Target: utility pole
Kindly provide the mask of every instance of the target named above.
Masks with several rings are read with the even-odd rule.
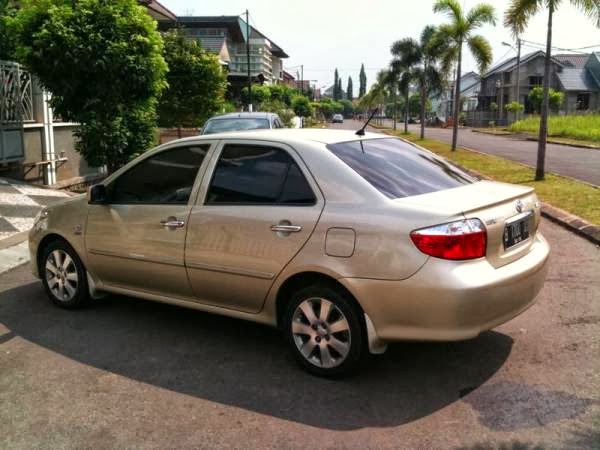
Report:
[[[251,78],[250,55],[250,34],[249,17],[249,13],[248,8],[245,13],[246,17],[246,41],[247,63],[247,73],[248,93],[249,97],[248,104],[248,111],[252,113],[252,82]]]
[[[519,36],[518,38],[517,36],[517,66],[516,93],[516,100],[519,104],[520,102],[520,67],[521,47],[522,41]],[[517,120],[519,120],[519,115],[520,111],[518,109],[515,114],[516,121]]]

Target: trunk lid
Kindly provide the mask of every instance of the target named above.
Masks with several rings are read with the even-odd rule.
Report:
[[[487,247],[486,258],[495,267],[500,267],[513,261],[525,255],[530,249],[539,225],[541,210],[533,188],[517,185],[487,181],[480,181],[475,183],[455,188],[394,200],[406,204],[413,204],[422,208],[433,209],[450,217],[461,214],[466,218],[478,218],[484,223],[487,233]],[[508,231],[506,226],[520,221],[526,222],[529,237],[505,249],[504,240],[504,234]]]

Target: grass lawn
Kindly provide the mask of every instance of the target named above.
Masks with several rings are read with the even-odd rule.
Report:
[[[415,135],[408,135],[390,130],[386,133],[398,136],[411,141],[427,149],[464,167],[475,171],[498,181],[525,185],[534,187],[539,198],[543,201],[577,215],[594,224],[600,225],[600,189],[563,177],[547,173],[545,181],[534,181],[534,169],[499,157],[481,154],[462,149],[452,152],[450,145],[436,140],[428,139],[421,140]]]
[[[548,121],[549,129],[548,136],[588,141],[595,143],[600,143],[600,114],[590,114],[588,115],[550,116]],[[511,132],[523,132],[537,134],[539,131],[539,117],[531,117],[512,123],[509,128]]]

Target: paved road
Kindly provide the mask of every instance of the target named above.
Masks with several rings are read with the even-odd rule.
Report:
[[[600,150],[583,149],[553,144],[547,144],[546,170],[588,182],[600,186]],[[480,133],[474,133],[469,129],[459,130],[459,145],[527,164],[535,167],[537,155],[537,142],[520,140],[501,136],[496,136]],[[425,136],[445,142],[451,143],[452,135],[452,129],[427,128]],[[336,124],[331,127],[339,128],[358,129],[361,125],[356,121],[345,121],[344,124]],[[420,129],[418,125],[409,125],[410,132],[419,133]],[[399,129],[403,129],[403,124],[398,123]],[[391,121],[387,121],[387,125],[391,126]]]
[[[600,150],[585,149],[553,144],[547,144],[546,157],[546,170],[588,182],[600,186]],[[537,152],[537,142],[520,140],[503,136],[495,136],[487,134],[473,132],[469,129],[459,130],[458,144],[462,146],[516,161],[532,166],[536,166]],[[452,129],[426,128],[426,136],[451,144],[452,134]],[[419,129],[418,125],[410,125],[411,131],[417,133]]]
[[[453,448],[476,449],[591,448],[600,442],[600,277],[600,256],[597,247],[544,220],[541,228],[553,246],[549,276],[536,304],[517,319],[467,342],[431,344],[406,343],[393,345],[358,376],[338,382],[319,379],[306,374],[296,366],[277,331],[266,327],[170,306],[121,297],[110,297],[85,310],[69,312],[50,305],[39,284],[24,267],[0,275],[0,432],[2,448],[358,448]]]

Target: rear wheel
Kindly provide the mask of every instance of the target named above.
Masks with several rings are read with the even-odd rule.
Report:
[[[284,326],[290,346],[295,357],[304,368],[315,375],[330,377],[337,377],[349,374],[357,368],[365,353],[365,337],[362,313],[348,294],[328,285],[315,285],[298,290],[293,296],[287,308]]]
[[[40,262],[43,285],[49,297],[57,306],[68,309],[73,309],[81,307],[89,302],[89,296],[86,271],[76,252],[70,245],[63,241],[58,240],[49,243],[43,250]]]

